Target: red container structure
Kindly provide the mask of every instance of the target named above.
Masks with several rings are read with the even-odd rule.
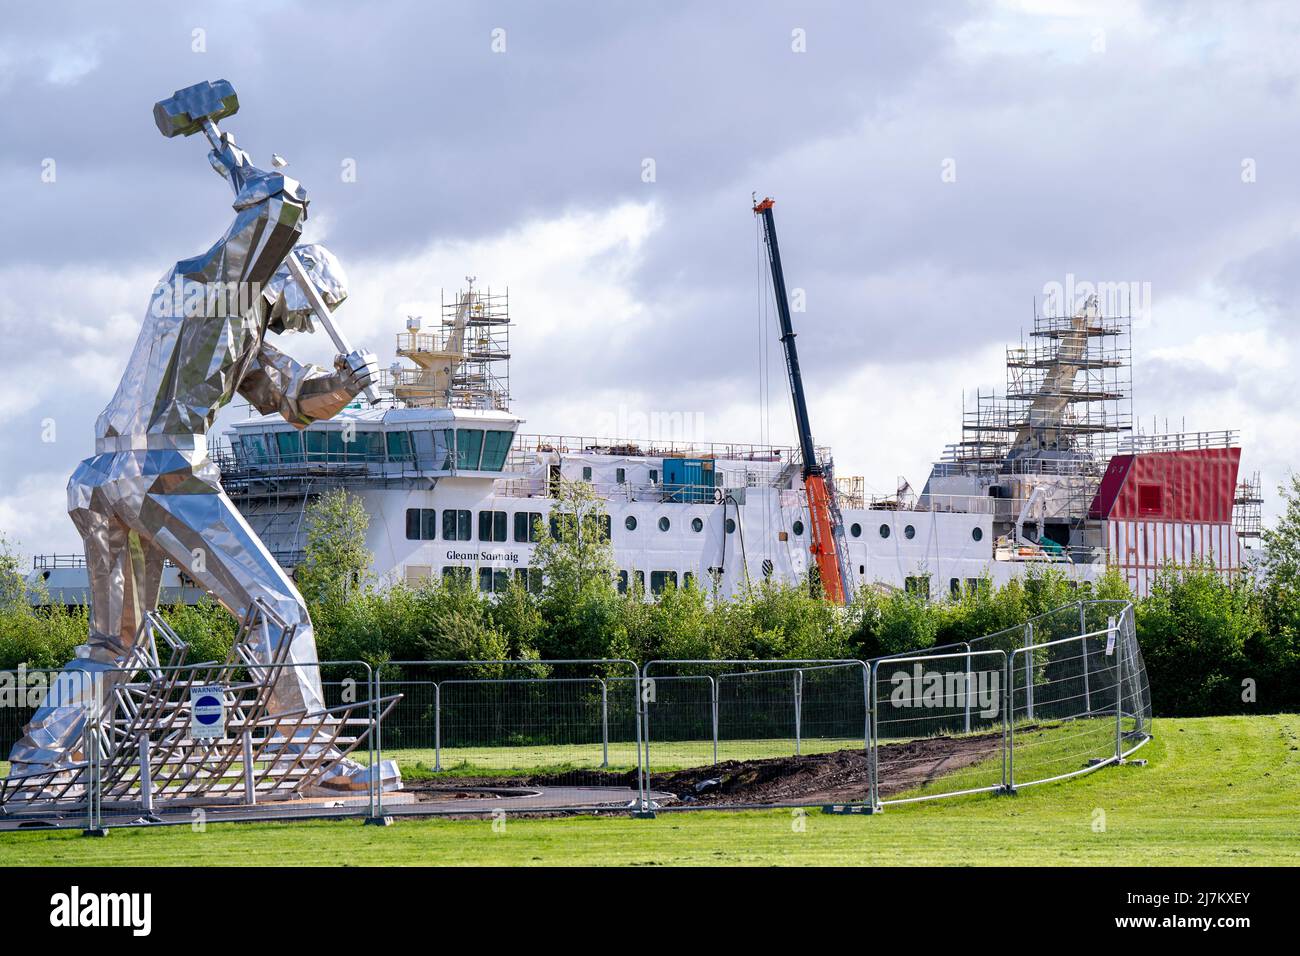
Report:
[[[1148,594],[1156,572],[1167,563],[1182,564],[1205,559],[1226,575],[1240,571],[1240,542],[1233,525],[1233,509],[1241,450],[1235,447],[1224,447],[1117,455],[1112,458],[1089,510],[1089,517],[1102,521],[1109,564],[1119,569],[1139,597]]]

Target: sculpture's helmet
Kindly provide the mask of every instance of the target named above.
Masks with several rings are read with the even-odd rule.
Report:
[[[286,264],[281,264],[263,291],[263,296],[270,307],[268,330],[278,333],[289,331],[313,331],[312,317],[314,313],[306,295],[292,276]],[[336,257],[321,244],[309,243],[296,246],[295,250],[313,284],[332,312],[347,298],[347,279],[342,267]]]

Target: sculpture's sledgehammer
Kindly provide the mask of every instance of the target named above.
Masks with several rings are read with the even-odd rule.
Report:
[[[174,92],[172,96],[156,103],[153,111],[156,124],[162,135],[168,138],[204,132],[214,149],[221,149],[220,134],[215,122],[236,113],[239,108],[238,97],[229,81],[221,79],[214,81],[204,81]],[[334,325],[330,311],[319,292],[310,281],[296,252],[291,252],[287,260],[288,267],[312,306],[317,318],[339,352],[345,355],[352,351],[347,339]],[[372,405],[380,400],[376,389],[372,383],[363,392]]]
[[[169,98],[157,102],[153,110],[155,121],[160,132],[166,137],[187,136],[203,131],[205,122],[214,122],[235,114],[239,108],[238,98],[229,81],[222,79],[214,82],[205,81],[177,91]]]

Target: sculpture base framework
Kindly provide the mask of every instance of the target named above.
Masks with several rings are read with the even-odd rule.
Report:
[[[259,603],[244,617],[226,662],[185,663],[189,648],[155,611],[147,613],[132,653],[117,667],[91,671],[65,670],[52,679],[44,704],[82,708],[81,744],[56,766],[27,770],[16,764],[0,783],[0,814],[7,816],[74,815],[85,811],[90,820],[101,819],[103,811],[149,815],[175,809],[284,803],[316,797],[365,796],[370,807],[378,807],[380,786],[401,787],[396,768],[380,761],[374,729],[402,696],[374,697],[370,668],[362,662],[332,662],[325,666],[349,668],[355,676],[338,682],[343,703],[314,710],[272,713],[270,705],[277,681],[290,668],[324,666],[285,663],[293,628],[286,629],[275,660],[257,660],[252,639],[275,612]],[[203,688],[220,694],[223,714],[220,735],[207,739],[194,735],[196,690]],[[349,758],[364,755],[369,759],[363,768]]]

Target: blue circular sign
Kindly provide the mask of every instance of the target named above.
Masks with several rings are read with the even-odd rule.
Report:
[[[206,725],[215,724],[222,716],[222,704],[219,699],[211,695],[205,695],[197,699],[194,706],[194,717],[200,723]]]

